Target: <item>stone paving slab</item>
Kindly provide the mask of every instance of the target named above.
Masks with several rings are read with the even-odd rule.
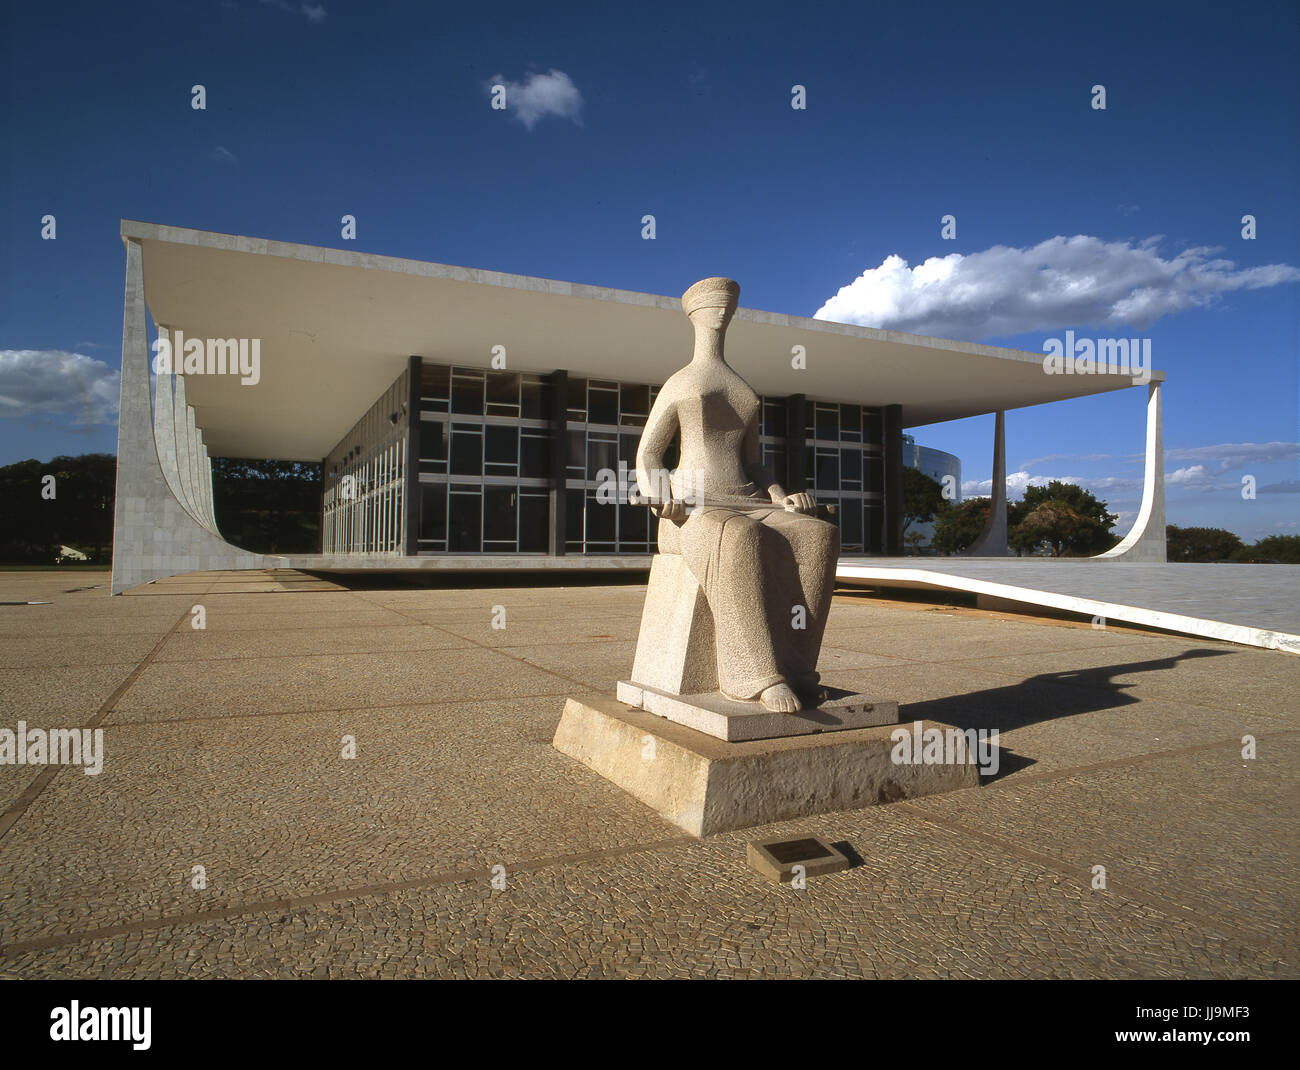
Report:
[[[769,885],[745,866],[745,839],[790,830],[786,823],[695,842],[549,745],[566,696],[628,672],[644,586],[395,588],[281,572],[181,575],[111,600],[82,573],[0,573],[0,600],[24,589],[54,605],[0,608],[0,651],[20,665],[0,665],[0,727],[24,720],[71,726],[100,716],[108,755],[101,776],[0,767],[0,976],[408,976],[1299,977],[1296,805],[1300,749],[1293,656],[1199,639],[837,594],[822,669],[829,685],[898,698],[903,717],[1000,730],[1005,767],[979,788],[797,821],[799,829],[850,846],[861,864],[796,891]],[[186,880],[194,863],[208,866],[209,887],[196,892]],[[189,607],[208,607],[208,631],[189,629]],[[359,758],[338,758],[342,735],[357,735]],[[1240,736],[1257,735],[1259,758],[1241,760]],[[487,614],[505,604],[508,628],[493,635]],[[1091,888],[1091,865],[1107,865],[1108,889]],[[492,890],[490,866],[506,865],[506,889]],[[36,781],[42,788],[22,807],[13,802]]]
[[[871,978],[1296,977],[1296,967],[1261,948],[1121,894],[1093,891],[1087,882],[982,843],[970,847],[877,806],[812,824],[815,835],[849,840],[866,864],[810,883],[803,892],[770,884],[744,866],[744,835],[732,834],[696,844],[679,843],[602,858],[507,871],[505,890],[493,892],[487,872],[440,884],[149,929],[0,956],[0,975],[34,977],[109,975],[120,977],[862,977]],[[680,894],[685,878],[697,894]]]
[[[179,716],[216,718],[262,712],[289,712],[416,703],[438,696],[492,700],[539,693],[551,694],[573,682],[494,651],[473,647],[450,650],[419,650],[311,656],[254,657],[196,662],[152,662],[114,710],[112,722],[171,720]],[[273,639],[274,634],[252,633],[251,647],[258,650]]]
[[[57,777],[4,839],[0,865],[0,944],[50,934],[328,889],[413,880],[439,873],[530,857],[541,844],[558,854],[603,849],[677,834],[646,807],[630,806],[620,790],[556,755],[550,745],[560,698],[545,701],[477,703],[149,725],[113,725],[105,731],[105,770],[94,778],[70,769]],[[200,893],[188,885],[193,864],[205,866],[208,888]],[[52,841],[61,846],[34,871],[28,861]],[[357,758],[340,758],[343,735],[355,736]],[[461,740],[474,738],[476,760],[467,762]]]
[[[1300,898],[1300,881],[1295,868],[1297,839],[1294,822],[1280,816],[1293,813],[1298,798],[1290,772],[1300,761],[1300,732],[1261,733],[1259,758],[1243,761],[1238,740],[1214,748],[1210,739],[1184,753],[1170,752],[1157,764],[1136,762],[1064,776],[1007,783],[1000,792],[982,792],[978,801],[958,795],[915,800],[914,807],[1023,845],[1028,850],[1065,857],[1085,871],[1102,864],[1110,884],[1147,891],[1152,902],[1167,902],[1232,926],[1300,966],[1300,931],[1295,910]]]

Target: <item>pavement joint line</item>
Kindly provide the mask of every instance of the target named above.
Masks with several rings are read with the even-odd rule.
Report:
[[[368,706],[319,708],[286,710],[233,712],[210,716],[175,717],[166,719],[134,720],[109,722],[103,726],[106,730],[110,728],[148,728],[160,725],[216,723],[239,719],[308,716],[320,714],[346,714],[405,709],[418,710],[430,707],[480,705],[485,702],[508,701],[527,701],[532,699],[561,698],[568,696],[568,690],[549,693],[499,697],[488,699],[479,698],[429,702],[400,703]]]
[[[179,619],[160,638],[152,649],[91,717],[78,728],[97,728],[115,708],[117,704],[170,639],[191,616],[192,608],[184,611]],[[26,810],[47,787],[65,766],[48,763],[22,793],[0,816],[0,841],[4,838]]]
[[[454,637],[464,639],[463,644],[457,646],[435,647],[384,648],[377,650],[352,650],[279,654],[260,653],[254,656],[240,655],[205,657],[194,657],[187,655],[182,659],[159,662],[163,664],[261,660],[284,658],[330,658],[410,653],[434,653],[464,649],[466,645],[479,645],[474,640],[451,633]],[[521,643],[520,646],[584,646],[593,645],[591,640],[577,640],[567,643]],[[121,662],[81,663],[51,667],[58,668],[79,668],[100,667]],[[606,642],[633,642],[633,639],[612,639],[597,641],[596,646]],[[0,668],[43,668],[47,666],[0,666]],[[507,647],[483,647],[497,652]],[[303,629],[309,631],[323,631],[327,629]]]
[[[1013,789],[1022,785],[1078,776],[1085,776],[1091,773],[1111,769],[1141,765],[1149,762],[1223,748],[1241,748],[1241,740],[1236,737],[1216,742],[1150,752],[1090,764],[1021,775],[1011,774],[981,786],[980,791],[1004,787]],[[1267,731],[1267,738],[1289,737],[1300,734],[1300,729],[1281,729],[1275,732]]]
[[[1118,882],[1108,877],[1105,892],[1112,892],[1140,904],[1174,922],[1182,920],[1213,931],[1231,940],[1254,947],[1288,965],[1292,964],[1284,950],[1270,943],[1266,938],[1241,930],[1219,918],[1211,916],[1175,899],[1170,893],[1158,893],[1126,881]],[[900,801],[886,805],[889,811],[907,814],[934,825],[968,843],[973,838],[1006,852],[1034,862],[1046,869],[1082,881],[1089,886],[1093,875],[1087,863],[1077,867],[1064,860],[1043,853],[1002,836],[984,831],[947,816],[932,813],[910,801]]]
[[[577,679],[536,664],[523,658],[512,655],[502,654],[510,659],[539,670],[564,681],[569,684],[583,688],[588,693],[592,690],[591,685]],[[473,644],[480,649],[497,653],[502,653],[502,648],[489,645],[469,637],[459,635],[442,626],[422,621],[417,623],[434,628],[443,633],[463,639]],[[417,619],[399,610],[391,609],[390,611],[412,620]]]
[[[414,879],[261,900],[203,911],[141,919],[77,932],[61,933],[0,945],[0,958],[163,928],[201,924],[237,917],[269,913],[293,913],[311,906],[480,881],[491,881],[493,874],[490,867],[451,871]],[[577,865],[644,852],[694,845],[701,842],[690,836],[676,836],[668,839],[581,852],[574,852],[504,864],[507,873],[533,872],[565,865]]]

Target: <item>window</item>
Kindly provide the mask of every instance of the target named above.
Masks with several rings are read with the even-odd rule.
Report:
[[[423,462],[440,462],[439,470],[445,471],[447,456],[447,424],[445,420],[420,420],[419,460]]]
[[[518,548],[519,552],[548,552],[550,537],[549,519],[550,515],[549,496],[545,493],[531,493],[521,492],[519,497]]]
[[[418,536],[423,549],[445,549],[447,534],[447,486],[443,484],[425,484],[420,487],[420,512]],[[429,542],[436,545],[423,545]]]
[[[452,412],[458,415],[482,415],[484,411],[484,378],[482,373],[464,372],[457,370],[452,377]]]
[[[487,375],[487,405],[486,410],[489,415],[519,416],[521,376],[516,373],[494,372]]]
[[[597,384],[593,382],[589,384],[587,421],[594,424],[617,425],[619,414],[619,393],[617,384]]]
[[[483,472],[483,438],[482,429],[474,425],[454,424],[451,447],[451,473],[458,475],[481,476]]]
[[[520,432],[520,462],[519,473],[521,477],[544,479],[550,476],[550,443],[545,431],[541,429],[522,428]]]
[[[471,485],[451,484],[448,529],[448,548],[450,552],[475,553],[481,552],[482,496],[480,487]]]
[[[485,552],[514,552],[517,545],[517,504],[518,492],[514,487],[488,486],[483,488],[483,548]]]
[[[486,425],[484,429],[485,442],[484,447],[484,474],[505,475],[518,475],[518,450],[519,428],[514,426]]]

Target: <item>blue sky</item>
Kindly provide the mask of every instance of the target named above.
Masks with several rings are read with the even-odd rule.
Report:
[[[465,5],[241,0],[151,3],[9,3],[0,15],[5,52],[3,302],[0,306],[0,462],[115,447],[115,374],[120,361],[123,217],[675,295],[704,274],[735,276],[748,307],[812,316],[842,291],[833,318],[1041,350],[1047,337],[1146,337],[1166,374],[1165,435],[1171,523],[1228,527],[1247,538],[1300,530],[1300,218],[1300,18],[1293,3],[791,5]],[[1129,523],[1140,499],[1144,389],[1008,414],[1008,464],[1013,490],[1031,478],[1069,477],[1095,489]],[[988,489],[992,416],[913,430],[919,442],[960,455],[969,493]],[[510,110],[491,110],[489,85],[507,82]],[[340,239],[340,216],[357,216],[356,242]],[[191,85],[206,86],[207,110],[191,109]],[[41,216],[55,214],[58,237],[42,241]],[[656,215],[657,239],[641,240],[643,214]],[[806,86],[807,109],[790,108],[793,85]],[[941,238],[940,218],[956,216],[956,240]],[[1257,238],[1242,240],[1242,215],[1256,217]],[[1261,493],[1243,501],[1242,476],[1253,475]],[[1091,107],[1095,84],[1106,87],[1106,110]]]

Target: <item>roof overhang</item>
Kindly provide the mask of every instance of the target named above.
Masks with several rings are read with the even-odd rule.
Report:
[[[489,368],[494,346],[505,346],[510,369],[543,373],[562,368],[577,376],[661,384],[690,358],[693,334],[676,298],[340,250],[122,220],[121,235],[142,245],[145,298],[154,322],[190,337],[260,339],[260,383],[242,386],[238,376],[187,376],[186,391],[210,455],[318,461],[341,439],[414,355],[464,366]],[[728,330],[727,359],[759,393],[901,406],[905,428],[1129,388],[1134,378],[1125,374],[1048,375],[1040,353],[932,338],[740,308]],[[805,347],[806,368],[792,366],[794,346]]]

